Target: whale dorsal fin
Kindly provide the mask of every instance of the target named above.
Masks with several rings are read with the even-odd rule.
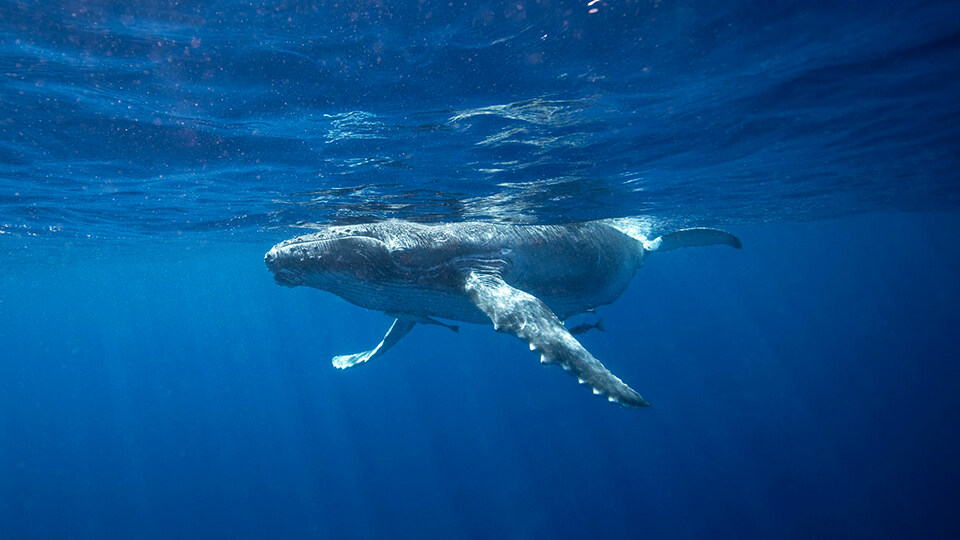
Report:
[[[394,345],[412,329],[417,324],[413,320],[397,318],[393,323],[380,343],[373,349],[359,353],[335,356],[332,361],[333,364],[336,368],[343,369],[362,363],[366,362],[382,355]]]
[[[609,400],[630,407],[648,406],[649,402],[611,373],[568,332],[553,312],[539,299],[506,283],[497,273],[470,271],[465,275],[464,288],[467,295],[492,321],[496,330],[512,334],[528,343],[531,350],[541,353],[541,362],[545,364],[558,364],[577,378],[580,383],[590,386],[596,394],[605,395]]]
[[[643,242],[646,251],[666,251],[681,248],[714,245],[728,245],[738,249],[742,247],[741,241],[734,235],[722,230],[707,228],[692,228],[675,231],[656,238],[650,241]]]

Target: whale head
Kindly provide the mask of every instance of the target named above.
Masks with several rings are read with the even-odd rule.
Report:
[[[356,282],[367,282],[388,279],[388,274],[392,267],[390,249],[375,229],[363,226],[335,226],[322,229],[314,233],[294,238],[277,244],[265,254],[265,263],[278,284],[293,287],[304,285],[331,291],[347,287]]]
[[[486,248],[478,248],[458,226],[436,226],[396,220],[387,220],[380,222],[319,228],[315,232],[279,243],[266,253],[265,262],[278,284],[290,287],[305,286],[330,292],[355,305],[392,314],[404,313],[419,316],[433,316],[483,322],[487,317],[474,306],[462,291],[463,269],[492,264],[491,260],[504,256],[498,246],[491,255]],[[487,230],[475,224],[469,228]]]

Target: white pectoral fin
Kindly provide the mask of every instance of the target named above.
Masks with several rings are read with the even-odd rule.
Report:
[[[382,340],[375,348],[371,350],[353,354],[335,356],[332,361],[333,364],[336,368],[343,369],[371,360],[383,354],[399,341],[403,337],[416,325],[415,321],[400,319],[396,319],[391,326]]]
[[[649,402],[609,371],[578,342],[565,328],[553,312],[539,299],[506,283],[497,273],[470,272],[466,276],[464,284],[466,294],[492,321],[496,330],[512,334],[528,343],[530,348],[541,355],[541,362],[545,364],[558,364],[578,379],[580,383],[590,386],[595,394],[603,394],[610,401],[629,407],[649,406]]]

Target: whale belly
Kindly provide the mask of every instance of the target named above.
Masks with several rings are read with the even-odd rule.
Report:
[[[404,314],[440,318],[479,324],[488,323],[489,319],[468,298],[458,291],[452,291],[391,282],[374,282],[342,276],[335,278],[328,276],[318,276],[306,285],[331,292],[354,305],[395,315]]]

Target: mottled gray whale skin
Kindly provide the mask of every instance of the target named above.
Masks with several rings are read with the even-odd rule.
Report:
[[[358,306],[387,313],[396,319],[382,342],[370,351],[334,357],[336,367],[345,368],[379,357],[418,323],[439,324],[456,330],[455,326],[439,322],[435,318],[472,323],[492,323],[497,331],[509,333],[527,342],[530,349],[539,353],[543,364],[558,364],[598,394],[628,407],[648,406],[648,402],[609,371],[568,332],[561,320],[617,300],[649,253],[683,247],[722,244],[740,248],[740,241],[729,233],[713,229],[685,229],[650,240],[620,220],[598,221],[566,225],[509,225],[472,222],[430,225],[393,220],[374,223],[330,227],[276,244],[264,258],[277,283],[291,287],[303,285],[329,291]]]

